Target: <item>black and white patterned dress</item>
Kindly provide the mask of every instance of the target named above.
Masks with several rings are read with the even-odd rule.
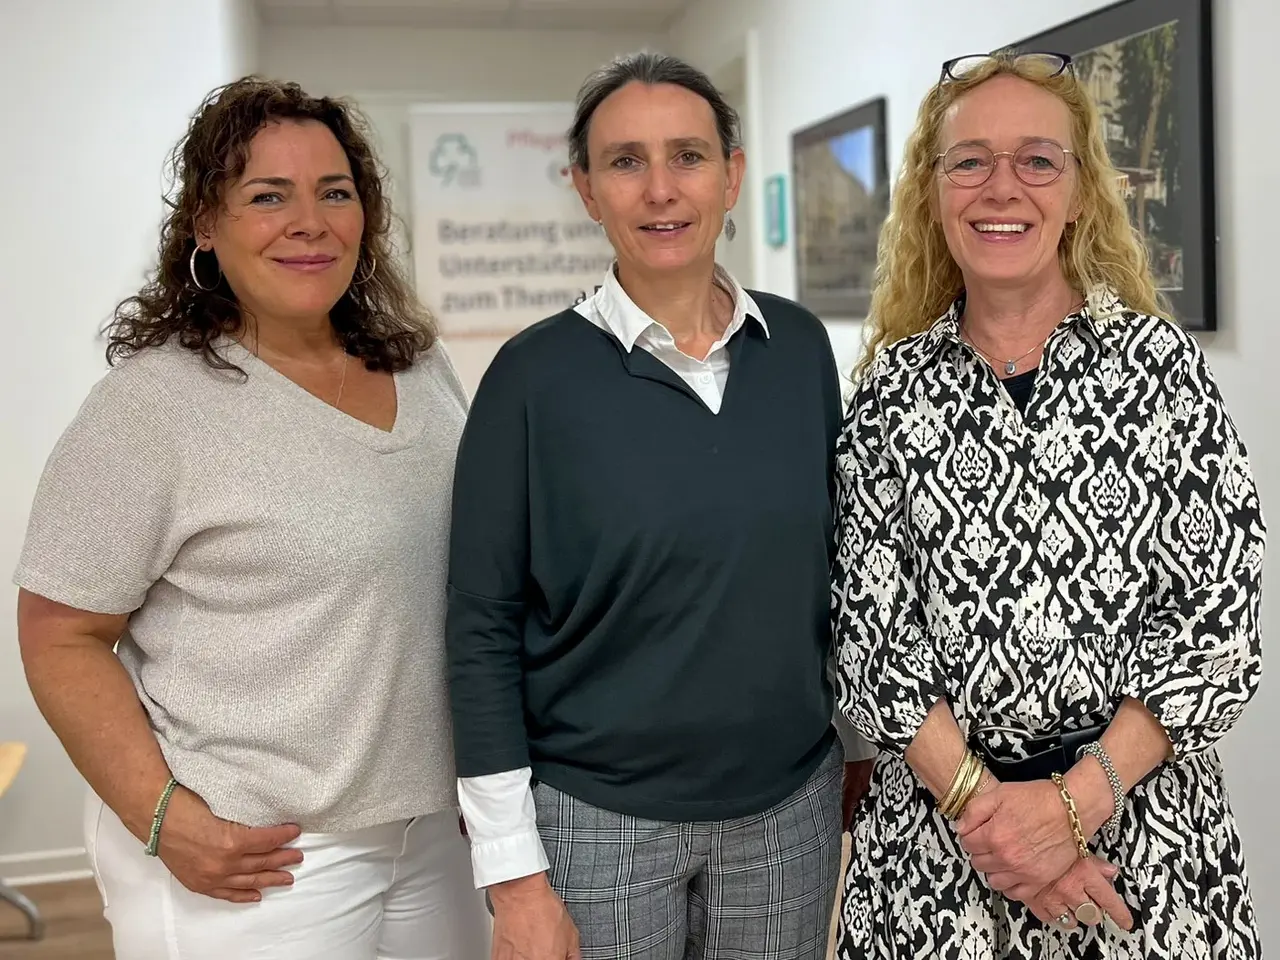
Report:
[[[1260,679],[1259,599],[1265,528],[1247,455],[1195,339],[1167,321],[1135,313],[1104,293],[1064,321],[1051,338],[1024,415],[991,371],[959,338],[960,302],[927,331],[883,350],[857,388],[837,450],[839,544],[833,591],[841,708],[859,732],[881,747],[870,791],[856,818],[840,935],[843,958],[1246,958],[1261,951],[1236,827],[1214,745],[1239,717]],[[1143,701],[1169,732],[1177,757],[1130,793],[1119,827],[1102,829],[1092,847],[1122,869],[1115,883],[1136,918],[1132,934],[1110,924],[1067,933],[1044,925],[1022,905],[992,891],[970,865],[952,828],[901,757],[937,697],[946,696],[962,728],[991,723],[1038,735],[1107,721],[1125,695]]]

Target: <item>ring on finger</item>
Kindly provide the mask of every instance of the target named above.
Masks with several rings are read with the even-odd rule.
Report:
[[[1091,925],[1099,923],[1103,919],[1103,914],[1100,908],[1092,900],[1087,900],[1073,910],[1075,917],[1081,924]]]
[[[1056,921],[1058,925],[1065,929],[1069,929],[1073,927],[1075,922],[1072,916],[1069,912],[1064,911],[1061,915],[1057,917]]]

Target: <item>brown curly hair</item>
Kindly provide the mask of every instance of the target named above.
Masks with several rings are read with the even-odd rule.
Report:
[[[223,203],[224,189],[244,172],[252,138],[267,124],[283,121],[319,121],[330,129],[346,154],[366,220],[353,283],[330,312],[330,322],[348,354],[361,359],[370,370],[400,371],[408,367],[437,339],[436,325],[397,266],[391,240],[392,212],[383,181],[385,174],[371,147],[367,121],[345,100],[307,95],[297,84],[249,76],[215,89],[205,98],[167,162],[173,187],[164,199],[168,212],[161,225],[158,265],[154,275],[138,293],[120,302],[106,328],[108,364],[175,338],[182,346],[201,353],[206,363],[218,369],[240,370],[215,351],[214,340],[240,331],[243,320],[235,295],[222,275],[209,290],[198,287],[188,264],[196,244],[197,224]]]

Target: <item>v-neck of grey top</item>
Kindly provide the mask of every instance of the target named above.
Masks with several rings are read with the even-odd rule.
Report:
[[[378,453],[395,453],[410,447],[420,439],[426,427],[430,412],[423,410],[410,394],[417,387],[418,370],[414,368],[393,375],[396,391],[397,411],[393,427],[390,432],[371,425],[350,415],[311,393],[266,362],[240,345],[228,343],[219,347],[223,355],[272,388],[279,396],[279,403],[291,407],[299,414],[305,413],[316,422]]]
[[[52,454],[38,490],[15,582],[36,593],[85,610],[132,615],[118,648],[175,778],[204,798],[217,816],[249,824],[296,822],[312,832],[349,830],[440,810],[456,803],[443,646],[447,546],[455,453],[466,415],[466,396],[440,343],[395,377],[398,410],[393,430],[384,431],[341,412],[233,343],[218,348],[248,376],[213,370],[191,351],[175,346],[151,348],[118,365],[97,384]]]

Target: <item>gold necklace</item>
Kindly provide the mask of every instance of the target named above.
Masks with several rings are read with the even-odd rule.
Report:
[[[350,355],[343,346],[343,356],[339,383],[338,387],[337,396],[333,404],[336,409],[340,409],[344,390],[347,370]],[[263,360],[261,346],[255,337],[253,348],[251,352],[256,356]],[[274,354],[279,359],[283,357],[279,354]]]
[[[337,396],[334,405],[336,409],[340,409],[341,402],[345,383],[349,355],[344,348],[343,353],[343,360],[340,379]]]

